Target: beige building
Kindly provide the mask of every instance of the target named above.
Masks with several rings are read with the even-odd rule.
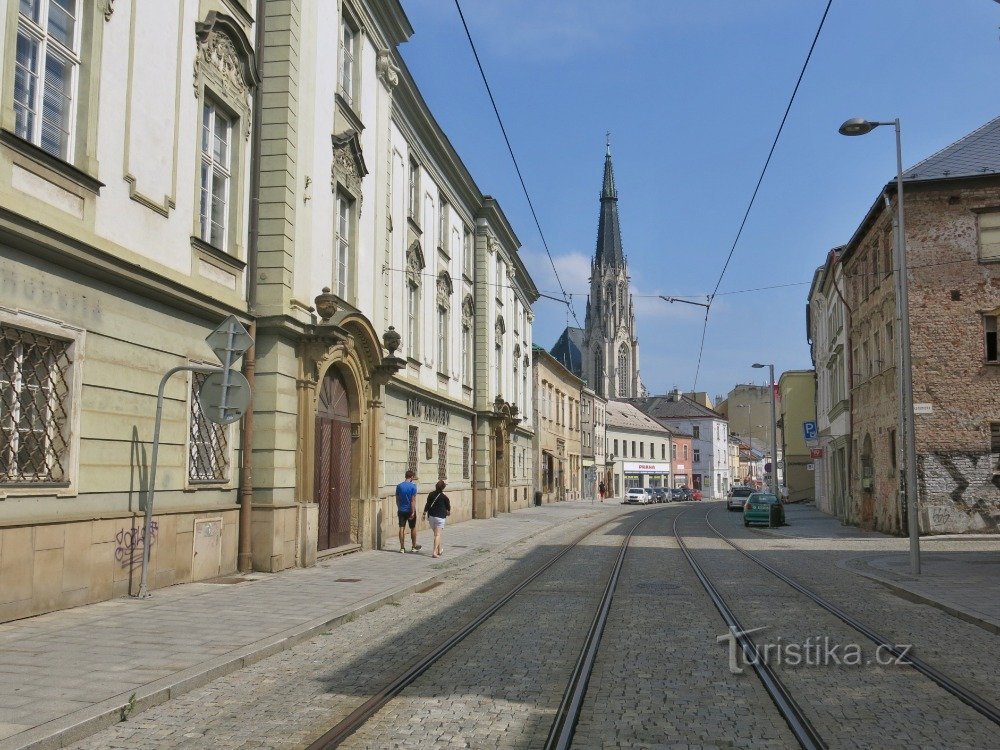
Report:
[[[139,3],[76,2],[77,15],[66,14],[66,3],[43,0],[32,3],[0,2],[2,78],[0,82],[0,476],[0,621],[135,593],[144,545],[150,545],[152,587],[209,578],[237,569],[240,426],[219,427],[206,420],[199,401],[200,376],[180,371],[166,383],[153,531],[147,540],[142,531],[142,514],[147,498],[158,383],[170,368],[217,361],[203,338],[229,314],[248,321],[247,280],[254,265],[249,244],[253,113],[259,90],[253,3],[217,0]]]
[[[543,503],[580,499],[582,482],[581,439],[581,394],[584,383],[540,346],[532,349],[533,380],[535,384],[534,423],[536,428],[534,445],[536,473],[535,487]]]

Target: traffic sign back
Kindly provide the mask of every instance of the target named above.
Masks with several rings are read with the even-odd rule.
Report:
[[[228,370],[221,372],[213,372],[205,379],[199,395],[202,411],[207,419],[215,423],[225,425],[240,420],[249,405],[251,392],[249,383],[242,373],[232,370]]]
[[[228,368],[253,345],[254,340],[235,316],[230,315],[211,333],[206,337],[206,341],[213,350],[224,367]]]

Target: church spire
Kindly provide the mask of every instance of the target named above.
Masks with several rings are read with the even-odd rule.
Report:
[[[607,135],[603,182],[595,263],[599,267],[605,267],[609,266],[618,267],[624,266],[624,255],[622,249],[620,228],[617,204],[617,192],[615,186],[610,147],[610,132]]]

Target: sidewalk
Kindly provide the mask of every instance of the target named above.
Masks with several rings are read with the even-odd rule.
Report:
[[[134,693],[135,711],[147,709],[290,647],[341,621],[400,597],[437,579],[452,562],[495,547],[502,547],[575,519],[613,515],[630,509],[614,503],[566,502],[521,510],[489,520],[473,520],[447,528],[445,542],[447,557],[439,561],[430,557],[430,533],[423,533],[424,550],[417,555],[374,550],[329,560],[309,569],[294,569],[275,574],[253,574],[159,589],[147,600],[119,599],[0,624],[0,750],[58,748],[117,722]]]
[[[903,598],[927,604],[995,633],[1000,633],[1000,535],[938,535],[921,537],[921,575],[910,574],[909,541],[904,537],[896,537],[843,525],[840,521],[817,510],[810,505],[786,505],[786,515],[789,525],[780,529],[759,529],[761,533],[786,539],[827,540],[834,542],[833,549],[848,552],[862,552],[845,557],[836,564],[842,569],[877,581]]]

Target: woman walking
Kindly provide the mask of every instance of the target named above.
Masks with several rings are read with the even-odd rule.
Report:
[[[442,480],[436,483],[435,490],[428,494],[423,513],[433,531],[434,539],[432,557],[436,558],[442,555],[441,539],[447,516],[450,515],[450,499],[443,493],[446,483]]]

